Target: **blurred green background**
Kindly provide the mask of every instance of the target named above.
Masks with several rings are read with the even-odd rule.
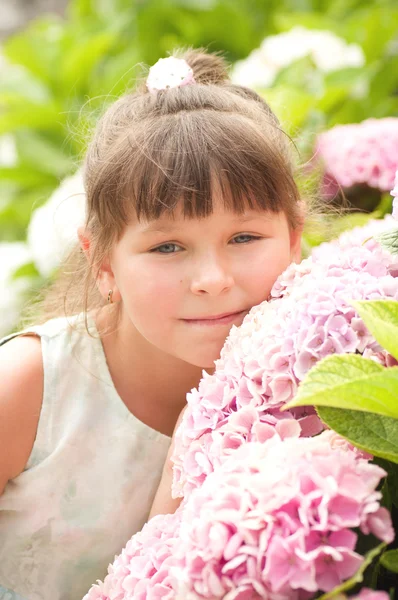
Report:
[[[382,118],[398,114],[398,8],[395,0],[366,1],[361,0],[71,0],[64,18],[49,14],[29,23],[26,28],[4,41],[0,56],[0,282],[25,280],[24,290],[32,290],[45,284],[53,269],[43,269],[37,264],[27,234],[33,211],[47,202],[62,180],[77,171],[92,126],[107,104],[134,85],[135,78],[141,74],[142,65],[150,65],[177,46],[204,46],[211,50],[221,50],[231,63],[247,59],[247,63],[238,63],[240,72],[250,80],[250,69],[261,70],[261,63],[268,75],[255,84],[273,108],[296,143],[298,162],[305,163],[313,156],[316,134],[340,123],[357,123],[369,117]],[[270,78],[266,47],[256,51],[267,37],[289,32],[300,26],[306,29],[300,33],[322,30],[340,38],[346,45],[357,44],[362,60],[347,62],[333,45],[323,51],[336,63],[333,68],[320,66],[319,50],[295,58],[295,49],[282,44],[286,56],[273,66]],[[380,217],[392,207],[388,194],[379,192],[371,209]],[[305,243],[309,247],[322,241],[332,231],[328,227],[307,232]],[[308,169],[299,176],[302,189],[314,191],[314,170]],[[368,219],[365,214],[343,216],[335,231]],[[1,275],[14,247],[22,251],[20,260],[8,262],[8,273]],[[15,314],[0,330],[11,328],[16,318]],[[47,233],[43,228],[43,241]]]

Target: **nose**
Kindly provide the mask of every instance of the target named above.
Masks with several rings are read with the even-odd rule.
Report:
[[[207,294],[213,296],[217,296],[226,292],[234,286],[234,278],[228,265],[223,263],[218,256],[207,254],[196,261],[192,268],[191,283],[191,291],[197,295],[203,295]]]

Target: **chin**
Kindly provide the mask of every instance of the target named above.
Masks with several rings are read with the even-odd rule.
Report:
[[[185,344],[181,347],[176,355],[185,362],[196,367],[207,370],[216,368],[214,362],[220,358],[221,351],[225,343],[225,340],[220,340],[214,341],[211,343],[195,343],[193,341],[190,347]]]
[[[192,359],[188,359],[187,362],[203,369],[215,369],[215,361],[220,358],[221,348],[217,353],[206,354],[206,356],[193,356]]]

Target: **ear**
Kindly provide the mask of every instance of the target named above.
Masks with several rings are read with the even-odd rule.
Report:
[[[297,263],[301,262],[302,258],[301,253],[301,247],[302,237],[304,226],[307,209],[305,202],[301,199],[299,202],[299,209],[298,222],[296,227],[290,229],[290,253],[291,261]]]
[[[90,244],[90,239],[88,231],[83,227],[78,227],[77,233],[81,249],[85,254],[87,258],[89,258]]]
[[[97,287],[102,297],[107,300],[110,289],[113,291],[112,301],[115,302],[120,300],[120,294],[117,286],[109,257],[107,257],[101,264],[99,270],[97,264],[92,265],[92,274],[96,281]],[[88,230],[83,227],[78,227],[78,237],[81,248],[84,253],[89,264],[91,260],[91,253],[92,247],[90,233]]]

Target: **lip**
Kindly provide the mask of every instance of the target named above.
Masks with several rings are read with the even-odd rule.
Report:
[[[246,310],[242,310],[237,312],[231,313],[224,313],[220,315],[210,316],[205,318],[201,318],[183,319],[182,320],[190,324],[210,325],[227,324],[234,321],[238,317],[242,316],[243,314],[249,312]]]

